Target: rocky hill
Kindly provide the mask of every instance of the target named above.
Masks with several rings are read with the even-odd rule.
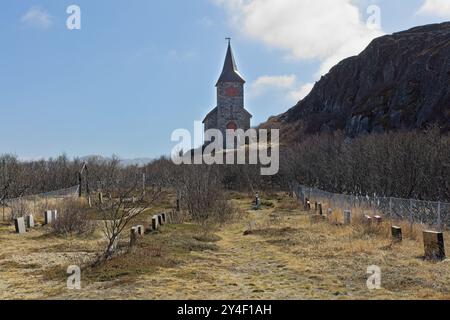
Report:
[[[271,118],[264,126],[281,126],[288,128],[287,132],[299,130],[301,122],[305,133],[329,132],[341,129],[349,136],[355,136],[366,133],[405,129],[425,128],[428,124],[437,123],[443,127],[444,131],[450,131],[450,22],[423,26],[375,39],[360,55],[343,60],[318,81],[309,95],[284,114]]]

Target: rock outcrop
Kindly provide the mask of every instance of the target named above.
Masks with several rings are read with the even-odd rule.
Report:
[[[341,61],[316,83],[310,94],[287,112],[270,120],[268,124],[277,122],[284,126],[294,126],[300,122],[304,123],[305,132],[314,133],[341,130],[351,137],[366,133],[384,132],[392,130],[426,128],[429,124],[438,123],[446,132],[450,131],[450,22],[423,26],[375,39],[361,54]]]

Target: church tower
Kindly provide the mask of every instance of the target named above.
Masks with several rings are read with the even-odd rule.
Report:
[[[230,39],[228,39],[228,47],[222,72],[216,85],[217,91],[217,105],[205,118],[203,122],[205,131],[211,129],[219,129],[222,133],[225,139],[227,129],[235,130],[242,129],[245,131],[249,129],[252,116],[244,107],[244,87],[245,81],[238,71],[231,46]]]

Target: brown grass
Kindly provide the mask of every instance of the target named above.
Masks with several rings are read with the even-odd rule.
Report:
[[[310,214],[301,210],[296,201],[282,194],[270,195],[273,207],[265,206],[259,211],[251,210],[251,197],[241,194],[232,201],[241,211],[240,220],[217,228],[206,234],[194,224],[166,225],[160,231],[151,233],[140,239],[136,248],[109,261],[104,265],[93,268],[88,267],[88,260],[103,247],[101,232],[91,238],[63,238],[45,235],[45,229],[38,229],[21,236],[13,234],[13,226],[0,226],[0,290],[0,298],[115,299],[119,298],[132,299],[450,299],[450,261],[434,262],[424,260],[420,226],[414,226],[411,233],[407,224],[403,225],[404,241],[399,244],[392,244],[390,237],[390,222],[385,220],[381,226],[366,227],[356,219],[348,226],[330,224],[334,219],[310,223]],[[69,264],[80,264],[85,266],[82,271],[82,291],[70,291],[65,288],[65,270]],[[382,290],[369,291],[366,286],[367,268],[371,265],[378,265],[382,271]],[[172,203],[167,202],[150,211],[136,222],[144,221],[156,211],[163,210]],[[121,244],[125,247],[128,240],[126,235]],[[341,219],[341,213],[335,212],[335,219]],[[450,240],[446,233],[447,254]]]

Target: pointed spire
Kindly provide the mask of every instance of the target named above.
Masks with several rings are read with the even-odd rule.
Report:
[[[231,46],[231,41],[230,37],[225,39],[228,40],[228,47],[225,60],[223,69],[217,84],[225,82],[234,82],[245,83],[245,81],[238,71]]]

